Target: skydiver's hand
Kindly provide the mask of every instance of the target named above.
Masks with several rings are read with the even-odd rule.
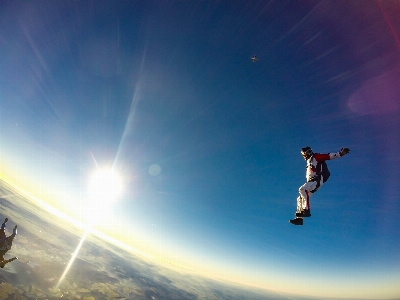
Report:
[[[8,218],[5,218],[4,223],[8,222]]]
[[[342,148],[340,151],[340,155],[343,156],[349,153],[350,151],[350,149],[348,148]]]

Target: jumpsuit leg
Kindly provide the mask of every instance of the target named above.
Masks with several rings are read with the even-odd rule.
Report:
[[[303,200],[301,196],[298,196],[297,199],[297,206],[296,213],[298,213],[302,211]]]
[[[296,199],[298,199],[297,212],[301,212],[303,210],[310,210],[310,201],[311,191],[314,191],[317,185],[317,182],[313,181],[309,181],[311,182],[307,182],[299,188],[299,190],[300,196]]]

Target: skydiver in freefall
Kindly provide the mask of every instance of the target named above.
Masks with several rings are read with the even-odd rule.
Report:
[[[252,59],[253,63],[257,61],[258,60],[256,55],[255,55],[252,57],[250,58]]]
[[[310,208],[310,198],[311,194],[316,192],[328,179],[330,175],[327,165],[325,161],[327,160],[331,160],[342,157],[350,152],[350,148],[342,148],[339,152],[326,154],[314,153],[311,148],[307,146],[301,150],[301,154],[307,163],[306,170],[306,176],[307,182],[300,187],[299,190],[300,195],[297,199],[297,203],[296,218],[289,221],[291,223],[295,225],[303,225],[303,217],[311,217]]]
[[[15,237],[17,233],[17,228],[18,226],[16,224],[13,230],[13,234],[7,237],[5,233],[5,229],[8,218],[6,218],[3,223],[0,230],[0,268],[4,268],[5,265],[10,262],[17,259],[17,257],[14,257],[8,260],[4,260],[4,255],[11,249],[13,240]]]

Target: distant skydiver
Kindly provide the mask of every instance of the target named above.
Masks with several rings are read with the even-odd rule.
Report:
[[[256,55],[255,55],[252,57],[250,58],[252,59],[253,63],[257,61],[258,60]]]
[[[297,210],[295,214],[296,218],[289,221],[291,223],[295,225],[303,225],[303,217],[311,217],[310,210],[310,201],[309,201],[311,194],[317,191],[328,179],[330,175],[327,165],[325,161],[327,160],[331,160],[342,157],[350,152],[350,148],[342,148],[339,152],[335,153],[322,154],[318,153],[313,153],[312,149],[308,146],[301,149],[301,154],[307,163],[306,170],[306,176],[307,182],[299,188],[300,195],[297,199]]]
[[[13,234],[7,237],[6,238],[5,230],[6,224],[8,220],[8,218],[6,218],[3,223],[1,227],[0,234],[0,268],[4,268],[5,265],[10,262],[17,259],[17,257],[14,257],[8,260],[4,260],[4,255],[11,249],[13,240],[17,233],[17,226],[16,224],[13,230]]]

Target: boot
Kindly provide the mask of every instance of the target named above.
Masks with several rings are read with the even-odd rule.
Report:
[[[309,209],[305,209],[305,210],[300,211],[302,212],[297,212],[296,215],[296,217],[311,217],[310,211]]]
[[[301,218],[296,218],[295,219],[288,221],[292,224],[297,225],[303,225],[303,219]]]

